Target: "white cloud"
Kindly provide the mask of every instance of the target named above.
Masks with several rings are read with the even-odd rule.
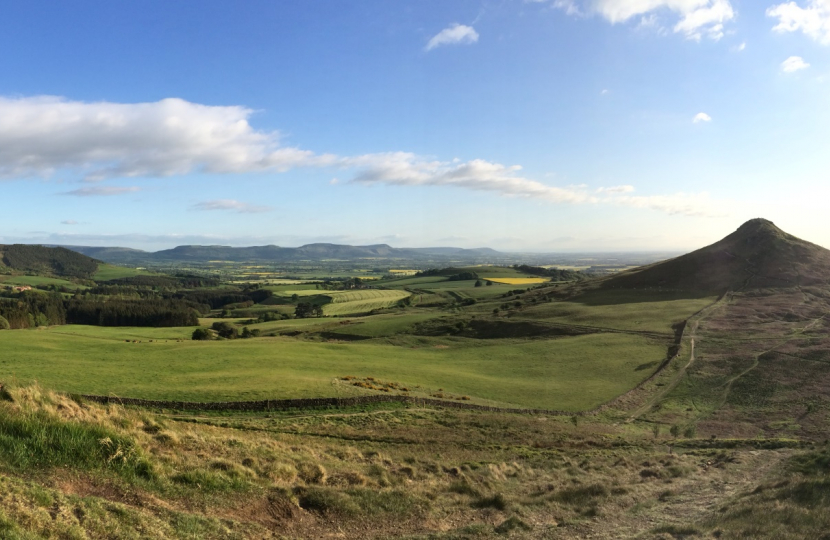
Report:
[[[781,63],[781,70],[786,73],[791,73],[808,68],[810,64],[805,62],[802,57],[796,56],[791,56]]]
[[[630,185],[621,185],[619,186],[605,187],[601,187],[596,190],[599,193],[627,193],[635,191],[634,187]]]
[[[660,27],[659,17],[662,12],[667,12],[680,19],[674,23],[673,32],[682,34],[689,39],[700,40],[704,35],[714,40],[719,40],[724,34],[724,25],[735,18],[735,12],[729,0],[581,0],[581,9],[575,0],[554,0],[553,5],[571,15],[584,14],[598,14],[613,24],[629,22],[632,18],[640,16],[638,27]]]
[[[284,171],[296,166],[316,166],[330,164],[334,158],[290,147],[280,147],[278,133],[253,130],[248,121],[252,110],[238,106],[207,106],[172,98],[150,103],[125,104],[105,102],[90,103],[66,100],[58,97],[41,96],[15,99],[0,97],[0,177],[48,177],[57,170],[75,170],[90,181],[121,177],[180,175],[195,172],[224,173],[262,171]]]
[[[722,217],[728,214],[720,203],[712,200],[708,194],[704,193],[692,194],[680,193],[672,195],[632,196],[619,196],[605,201],[613,204],[635,208],[656,210],[672,215],[682,215],[694,217]]]
[[[817,41],[826,45],[830,44],[830,0],[807,0],[807,7],[803,8],[793,1],[776,5],[767,9],[766,14],[770,17],[776,18],[780,21],[772,29],[777,32],[793,32],[800,31]]]
[[[65,195],[80,196],[84,197],[93,196],[112,196],[135,192],[141,189],[137,187],[125,187],[103,186],[96,186],[92,187],[89,187],[77,189],[64,193]]]
[[[693,123],[707,122],[711,122],[712,118],[707,113],[701,112],[697,114],[696,114],[693,119]]]
[[[590,202],[594,199],[581,187],[556,187],[519,176],[520,166],[507,167],[503,165],[482,160],[474,160],[466,162],[450,162],[430,161],[411,153],[397,152],[384,154],[373,154],[349,159],[349,164],[358,167],[359,171],[352,181],[363,184],[381,184],[415,186],[450,186],[480,191],[494,192],[504,196],[539,199],[559,203],[573,203]]]
[[[741,52],[745,50],[746,48],[746,42],[742,42],[742,43],[732,48],[733,51],[737,52]]]
[[[427,52],[439,46],[453,44],[471,44],[478,41],[479,35],[472,27],[455,23],[441,31],[430,39],[425,48]]]
[[[62,223],[60,224],[67,225],[78,225],[79,223],[78,221],[74,220],[64,220],[60,222]]]
[[[205,201],[193,205],[192,209],[204,211],[221,210],[227,210],[234,211],[238,213],[259,213],[271,211],[271,207],[259,205],[254,205],[230,199],[221,199],[219,200]]]
[[[76,102],[54,97],[0,98],[0,178],[48,177],[56,172],[75,173],[88,180],[142,176],[165,177],[199,172],[222,173],[279,172],[301,167],[326,167],[347,171],[352,183],[421,186],[451,187],[560,204],[592,204],[601,203],[628,204],[674,212],[677,206],[654,202],[645,205],[643,197],[620,198],[634,189],[630,186],[610,187],[592,191],[586,186],[552,186],[522,175],[520,166],[507,166],[481,159],[441,161],[403,152],[340,156],[281,146],[277,132],[257,131],[247,122],[253,111],[239,106],[207,106],[176,99],[167,99],[152,103],[129,104]],[[198,203],[193,209],[244,212],[264,212],[269,208],[233,200],[215,200]],[[120,195],[137,192],[141,188],[97,185],[75,189],[64,194],[83,197]]]

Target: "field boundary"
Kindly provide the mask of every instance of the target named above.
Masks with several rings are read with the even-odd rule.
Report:
[[[505,412],[523,414],[541,414],[567,416],[590,414],[589,410],[580,412],[537,409],[498,407],[428,398],[398,395],[393,396],[379,395],[350,397],[346,398],[306,398],[227,402],[195,402],[171,401],[82,394],[69,394],[82,399],[103,404],[115,404],[164,409],[203,411],[244,411],[259,412],[295,409],[336,408],[382,403],[401,403],[419,406],[435,406],[460,409],[496,412]]]

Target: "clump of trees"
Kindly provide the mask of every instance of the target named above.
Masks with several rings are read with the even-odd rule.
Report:
[[[241,332],[233,325],[227,322],[215,322],[210,329],[204,328],[197,328],[192,335],[192,340],[209,340],[221,338],[222,339],[246,339],[261,336],[261,331],[257,329],[251,330],[247,327],[243,327]]]
[[[198,325],[199,313],[186,302],[171,300],[118,300],[112,299],[104,301],[95,300],[71,299],[66,306],[66,322],[73,324],[81,324],[103,326],[133,326],[156,327],[192,326]]]
[[[295,312],[295,317],[300,318],[304,318],[319,317],[323,316],[323,308],[321,305],[317,305],[310,303],[306,302],[302,302],[297,305]]]

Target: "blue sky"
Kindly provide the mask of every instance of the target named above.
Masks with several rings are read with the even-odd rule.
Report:
[[[387,243],[398,247],[447,245],[529,251],[689,250],[719,239],[750,218],[765,217],[792,233],[830,248],[830,221],[823,219],[830,191],[830,48],[830,0],[750,2],[746,0],[338,1],[203,2],[5,2],[0,22],[0,241],[127,246],[153,250],[182,244],[295,245],[319,241],[356,244]]]

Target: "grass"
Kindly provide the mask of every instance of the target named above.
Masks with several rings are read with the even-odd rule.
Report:
[[[599,291],[588,293],[569,301],[532,304],[522,310],[521,317],[562,323],[583,325],[624,330],[657,332],[669,334],[673,332],[671,325],[681,321],[714,302],[717,297],[688,298],[672,293],[664,294],[634,291]]]
[[[546,341],[496,340],[486,343],[477,340],[435,341],[414,337],[406,348],[380,342],[324,343],[275,338],[213,342],[159,340],[183,329],[105,329],[76,326],[39,330],[35,341],[30,330],[0,332],[0,377],[34,380],[63,391],[150,398],[203,401],[353,395],[361,391],[352,386],[335,384],[331,381],[344,375],[369,376],[395,381],[413,388],[419,385],[425,392],[443,389],[449,394],[472,396],[474,401],[568,410],[588,409],[624,392],[649,375],[649,370],[636,370],[643,363],[656,362],[665,356],[666,345],[636,335],[598,334]],[[155,342],[126,343],[137,334]]]
[[[0,277],[0,281],[5,285],[12,286],[29,286],[33,287],[38,286],[53,285],[66,287],[72,289],[87,288],[83,286],[63,279],[40,276],[12,276],[5,278]]]

